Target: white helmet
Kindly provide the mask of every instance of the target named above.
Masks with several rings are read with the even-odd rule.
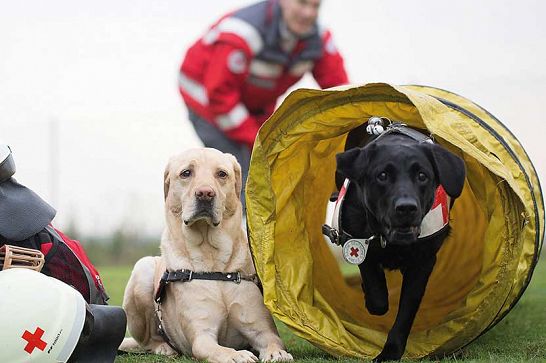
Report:
[[[0,327],[0,340],[3,344],[0,354],[0,361],[13,363],[22,362],[67,362],[79,341],[86,317],[86,302],[80,293],[70,286],[58,280],[32,270],[21,268],[13,268],[0,271]]]

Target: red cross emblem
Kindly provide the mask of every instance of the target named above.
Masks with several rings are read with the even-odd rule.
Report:
[[[351,249],[350,256],[354,257],[358,257],[359,249],[360,248],[351,247]]]
[[[38,327],[37,327],[34,333],[31,333],[27,330],[23,333],[22,338],[28,342],[25,347],[24,350],[30,354],[32,354],[33,350],[37,348],[42,351],[47,347],[47,343],[41,339],[45,331]]]
[[[345,242],[342,249],[342,255],[346,262],[353,264],[361,264],[365,259],[367,251],[369,241],[364,239],[361,240],[357,239],[351,239]]]

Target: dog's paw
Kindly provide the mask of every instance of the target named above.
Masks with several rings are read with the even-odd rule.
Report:
[[[386,314],[388,311],[389,307],[388,303],[385,304],[384,302],[376,303],[378,302],[373,302],[370,300],[366,300],[365,306],[368,311],[371,315],[376,315],[380,316]]]
[[[259,360],[252,352],[245,350],[239,350],[237,351],[235,350],[223,358],[226,358],[221,360],[225,363],[251,363],[258,362]]]
[[[389,355],[382,352],[381,354],[380,354],[372,360],[372,362],[377,363],[379,363],[389,361],[396,361],[400,360],[401,356],[399,357],[394,357]]]
[[[260,360],[264,362],[282,362],[293,361],[293,359],[292,355],[284,350],[280,349],[269,349],[264,352],[260,354]]]
[[[380,354],[371,361],[379,363],[381,362],[390,361],[396,361],[400,360],[404,352],[404,348],[400,346],[393,344],[391,344],[387,343]]]
[[[142,347],[140,345],[134,338],[128,337],[129,338],[124,338],[118,349],[119,350],[125,352],[136,353],[145,352],[145,349]]]
[[[161,343],[152,349],[152,351],[154,354],[170,356],[172,355],[176,355],[178,353],[166,343]]]

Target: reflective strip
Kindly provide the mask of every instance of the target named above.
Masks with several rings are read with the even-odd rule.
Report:
[[[277,78],[281,75],[282,71],[282,66],[279,64],[275,64],[255,59],[251,61],[250,68],[250,74],[260,77]]]
[[[261,35],[255,27],[248,23],[240,19],[232,17],[228,17],[223,20],[213,28],[209,30],[201,40],[206,44],[210,44],[215,42],[221,32],[233,33],[244,39],[254,54],[258,53],[263,48],[263,41]]]
[[[187,76],[183,72],[179,72],[179,87],[186,93],[196,101],[200,103],[201,105],[206,106],[210,103],[209,102],[206,89],[203,85],[193,80]]]
[[[421,230],[418,238],[422,238],[430,236],[444,228],[448,223],[445,222],[445,216],[442,212],[443,209],[441,204],[430,210],[425,216],[422,221],[421,226],[420,225]]]
[[[276,87],[276,80],[274,79],[270,79],[257,77],[252,75],[249,76],[247,80],[248,83],[253,85],[259,88],[268,89],[270,90]]]
[[[313,69],[314,63],[315,62],[309,61],[300,61],[302,62],[298,62],[291,67],[289,71],[290,74],[296,76],[301,76],[307,72]]]
[[[446,226],[449,224],[449,211],[451,199],[447,194],[442,186],[439,185],[435,193],[435,198],[431,209],[424,217],[421,223],[421,231],[418,238],[422,238],[427,237],[442,230]]]
[[[246,108],[243,104],[239,103],[232,109],[229,113],[217,116],[216,120],[218,127],[222,130],[227,130],[235,128],[241,125],[245,121],[248,116],[248,112]]]

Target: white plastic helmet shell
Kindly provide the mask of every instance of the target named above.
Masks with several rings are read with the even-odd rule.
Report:
[[[80,293],[70,286],[58,280],[35,271],[23,268],[15,268],[0,271],[0,335],[0,340],[3,346],[0,352],[0,362],[20,363],[35,362],[67,362],[77,344],[82,331],[86,314],[86,303]]]

